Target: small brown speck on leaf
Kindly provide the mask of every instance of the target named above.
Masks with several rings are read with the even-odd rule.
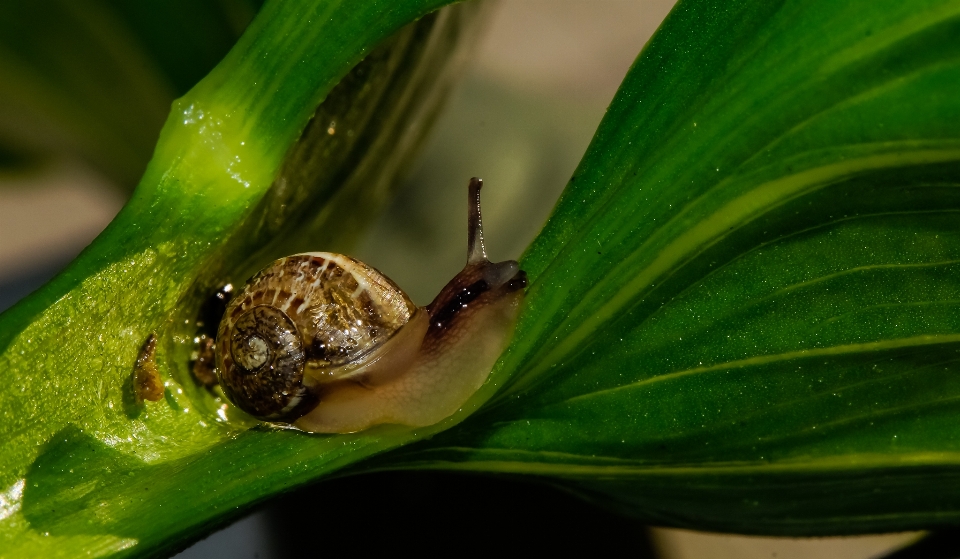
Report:
[[[151,333],[141,348],[135,364],[133,375],[133,388],[136,400],[139,405],[145,400],[156,402],[163,398],[164,387],[156,365],[155,356],[157,337],[155,333]]]

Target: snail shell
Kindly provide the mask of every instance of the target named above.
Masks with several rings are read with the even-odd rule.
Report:
[[[263,420],[293,423],[297,428],[313,432],[354,432],[383,422],[425,427],[453,414],[483,383],[511,336],[527,277],[515,261],[492,263],[486,257],[482,240],[479,199],[482,180],[470,180],[470,208],[468,224],[468,263],[426,308],[418,308],[400,288],[380,272],[348,256],[321,252],[300,254],[276,260],[253,277],[227,307],[218,332],[216,345],[218,381],[229,400],[248,413]]]

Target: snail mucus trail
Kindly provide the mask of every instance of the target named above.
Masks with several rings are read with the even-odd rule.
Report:
[[[469,185],[468,256],[466,265],[426,307],[417,307],[401,289],[379,271],[345,255],[320,252],[298,254],[275,261],[255,275],[228,304],[218,330],[216,345],[217,377],[226,397],[246,412],[265,421],[290,423],[303,431],[327,433],[355,432],[382,423],[429,426],[454,413],[483,384],[513,333],[519,307],[528,280],[516,261],[489,262],[484,249],[480,205],[481,179],[472,178]]]

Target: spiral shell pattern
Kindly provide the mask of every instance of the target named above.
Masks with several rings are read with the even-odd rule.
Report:
[[[272,263],[252,278],[241,292],[230,303],[220,324],[217,340],[217,375],[227,396],[243,410],[258,418],[290,421],[310,411],[317,403],[310,381],[304,377],[304,367],[333,372],[359,359],[392,337],[416,312],[416,307],[394,283],[377,270],[347,256],[329,253],[306,253],[283,258]]]

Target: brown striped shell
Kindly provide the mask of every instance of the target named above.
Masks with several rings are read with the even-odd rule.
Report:
[[[246,412],[261,419],[291,421],[311,410],[316,404],[316,391],[311,389],[319,373],[334,378],[347,374],[367,356],[391,338],[419,311],[399,287],[377,270],[347,256],[329,253],[306,253],[279,259],[254,276],[228,306],[219,327],[217,342],[218,379],[228,398]],[[314,374],[304,375],[305,369],[312,370]]]

